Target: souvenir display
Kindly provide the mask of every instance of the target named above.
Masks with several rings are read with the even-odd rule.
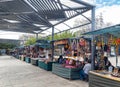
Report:
[[[64,39],[63,38],[63,43],[59,43],[57,42],[62,42],[62,40],[55,41],[55,45],[54,43],[56,49],[54,50],[56,51],[55,54],[55,55],[58,54],[57,56],[62,55],[64,59],[65,58],[66,58],[66,62],[64,62],[64,67],[68,68],[66,67],[73,68],[78,67],[84,65],[85,56],[86,57],[89,57],[90,59],[90,55],[88,56],[88,53],[89,55],[91,51],[90,46],[90,40],[89,40],[85,38],[75,38],[71,39]],[[64,50],[58,50],[61,51],[61,54],[60,52],[56,53],[58,49],[59,46],[59,49],[63,49],[64,47]],[[62,63],[63,60],[60,61],[57,63],[63,64],[63,61]],[[65,43],[66,41],[68,43]],[[65,40],[65,42],[64,41]]]

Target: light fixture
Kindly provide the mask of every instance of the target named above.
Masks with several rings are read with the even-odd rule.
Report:
[[[44,25],[36,24],[32,24],[35,26],[40,27]]]
[[[14,0],[0,0],[0,2],[5,2],[12,1]]]
[[[20,23],[20,21],[12,20],[6,19],[2,19],[5,21],[11,23]]]

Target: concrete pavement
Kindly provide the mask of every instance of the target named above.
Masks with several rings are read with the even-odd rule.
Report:
[[[71,80],[65,79],[56,75],[52,74],[52,72],[43,70],[44,69],[40,69],[40,68],[24,62],[20,60],[13,58],[15,57],[5,56],[0,56],[0,87],[88,87],[88,83],[83,81],[77,80]]]

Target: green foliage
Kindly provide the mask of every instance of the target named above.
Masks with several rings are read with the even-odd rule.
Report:
[[[16,47],[16,45],[7,43],[0,43],[0,49],[11,49],[15,47]]]
[[[33,38],[28,39],[25,44],[26,45],[32,45],[36,43],[36,38],[32,37]]]
[[[75,37],[75,34],[69,31],[67,31],[57,34],[54,35],[54,40],[64,39],[65,38],[71,38]],[[49,36],[44,39],[48,40],[52,40],[52,36]]]

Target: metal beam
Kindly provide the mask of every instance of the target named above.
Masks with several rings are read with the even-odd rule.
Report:
[[[87,17],[85,15],[81,14],[81,16],[82,16],[87,19],[87,20],[91,22],[91,20]]]
[[[71,8],[68,6],[61,3],[61,5],[62,5],[70,9],[75,11],[75,12],[79,13],[79,12],[72,8]],[[54,0],[54,2],[59,4],[60,3]]]
[[[53,28],[59,31],[60,32],[62,31],[57,28]]]
[[[30,14],[35,13],[33,11],[31,12],[0,12],[0,15],[4,15],[2,16],[6,15],[4,16],[9,15],[15,15],[26,14]]]
[[[66,9],[66,8],[62,10],[65,11],[71,11],[72,10],[78,13],[80,13],[76,10],[87,9],[89,8],[87,7],[74,7],[76,8],[72,8]]]
[[[61,4],[60,0],[57,0],[60,5],[60,6],[62,10],[63,12],[64,10],[62,6],[62,2]],[[65,13],[63,14],[67,17]]]
[[[81,13],[75,15],[62,21],[60,21],[60,22],[55,24],[54,26],[55,26],[63,22],[75,17],[91,9],[87,9],[85,10]]]
[[[78,28],[86,25],[91,24],[92,23],[86,23],[82,25],[81,25],[71,28],[64,30],[53,34],[63,33],[61,32],[67,31]],[[47,35],[50,36],[52,35]]]
[[[67,24],[63,22],[63,24],[69,27],[70,28],[72,27]]]
[[[75,15],[71,17],[61,21],[60,22],[53,25],[54,26],[55,26],[66,21],[79,15],[91,9],[87,9],[85,10],[81,13]],[[44,31],[49,29],[50,28],[46,28]],[[42,30],[42,32],[43,32],[43,31]],[[41,32],[40,31],[40,33],[41,33]]]

